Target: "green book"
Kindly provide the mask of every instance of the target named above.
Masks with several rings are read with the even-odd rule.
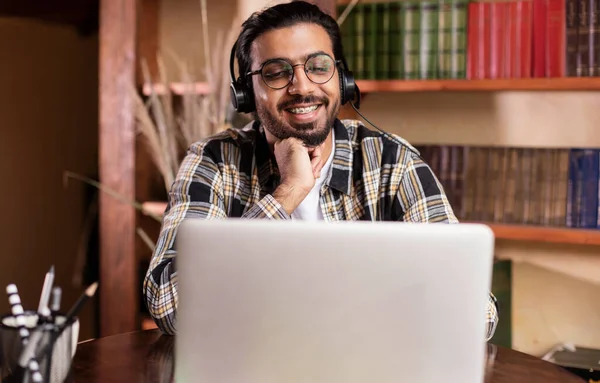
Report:
[[[464,1],[455,1],[451,3],[452,7],[452,17],[451,42],[450,71],[450,78],[455,79],[466,79],[467,63],[467,16],[468,2]]]
[[[437,73],[437,56],[438,14],[438,9],[439,7],[437,2],[425,1],[420,3],[420,28],[419,39],[420,43],[419,66],[419,79],[432,79],[436,77]]]
[[[375,3],[363,4],[364,30],[364,78],[369,79],[376,79],[376,75],[377,43],[377,4]]]
[[[404,79],[415,79],[419,78],[420,41],[420,7],[418,2],[403,2],[402,7],[403,19],[402,17],[403,35],[403,55]]]
[[[354,16],[353,15],[354,25],[354,73],[356,79],[365,79],[365,30],[363,13],[364,5],[362,4],[357,4],[353,10]]]
[[[347,16],[341,26],[342,40],[343,47],[344,53],[349,70],[354,71],[355,63],[355,31],[354,33],[355,25],[354,17],[355,13],[353,9]],[[339,5],[338,8],[338,16],[346,9],[347,5]]]
[[[404,78],[403,57],[403,26],[402,19],[403,15],[402,8],[402,3],[398,2],[389,3],[389,49],[388,47],[389,55],[389,78],[394,79],[399,79]]]
[[[438,43],[437,66],[437,78],[444,79],[450,78],[451,59],[452,51],[452,32],[453,28],[452,21],[452,13],[453,9],[451,1],[446,0],[440,0],[439,3],[438,28]]]
[[[347,17],[344,22],[339,25],[340,31],[340,35],[342,43],[344,56],[348,62],[350,57],[352,53],[352,47],[350,43],[351,39],[349,25],[349,21]],[[336,7],[337,15],[341,15],[345,8],[345,5],[339,5]]]
[[[377,14],[377,31],[376,42],[377,46],[376,61],[376,78],[381,80],[390,78],[389,73],[390,56],[389,51],[390,29],[390,3],[381,3],[376,4]]]

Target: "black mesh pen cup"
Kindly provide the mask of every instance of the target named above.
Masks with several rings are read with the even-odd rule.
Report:
[[[77,318],[69,322],[63,331],[59,333],[59,328],[63,326],[65,319],[64,314],[57,314],[53,323],[38,324],[38,316],[36,312],[26,311],[25,316],[27,329],[29,333],[28,346],[24,346],[21,334],[17,326],[15,315],[4,315],[0,321],[0,362],[2,383],[17,382],[22,383],[26,377],[28,382],[61,383],[69,376],[73,357],[76,350],[79,332],[79,323]],[[40,374],[34,377],[29,370],[29,364],[33,355]],[[23,352],[27,349],[32,352]]]

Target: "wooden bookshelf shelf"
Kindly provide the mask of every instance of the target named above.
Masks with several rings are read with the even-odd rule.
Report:
[[[142,317],[141,322],[141,329],[144,330],[149,330],[158,328],[154,321],[148,314],[144,314]]]
[[[546,78],[512,79],[460,80],[357,80],[357,84],[362,93],[387,92],[422,92],[445,91],[481,91],[485,92],[500,91],[560,91],[577,90],[600,91],[600,78],[587,78],[574,77],[570,78]]]
[[[562,227],[552,227],[506,224],[484,223],[492,229],[497,240],[531,241],[564,244],[587,245],[600,245],[600,230],[586,229],[577,229]],[[147,202],[143,204],[145,210],[159,216],[163,214],[166,206],[166,202]]]
[[[522,241],[528,241],[554,243],[561,244],[590,245],[600,245],[600,230],[553,227],[502,224],[486,223],[494,232],[496,239]]]
[[[357,84],[362,93],[391,92],[432,92],[447,91],[451,92],[466,91],[483,92],[506,91],[600,91],[600,77],[568,77],[564,78],[544,78],[510,79],[462,80],[356,80]],[[181,95],[190,93],[203,95],[210,93],[210,87],[208,83],[198,82],[193,84],[171,83],[170,88],[174,94]],[[164,94],[166,90],[165,84],[156,84],[152,86],[146,84],[143,88],[143,95],[149,95],[152,87],[157,94]]]

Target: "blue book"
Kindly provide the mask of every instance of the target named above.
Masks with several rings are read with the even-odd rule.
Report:
[[[581,181],[580,168],[582,153],[582,149],[571,149],[569,153],[568,181],[567,186],[567,196],[566,219],[565,223],[567,227],[574,228],[579,227],[579,223],[581,194]]]
[[[584,149],[582,154],[580,171],[581,181],[581,201],[579,217],[579,227],[584,228],[597,228],[598,224],[598,189],[600,162],[600,158],[599,151],[595,149]]]

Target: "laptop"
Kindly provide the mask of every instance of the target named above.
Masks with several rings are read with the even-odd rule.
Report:
[[[176,242],[179,294],[176,345],[176,382],[245,383],[351,383],[446,382],[479,383],[484,379],[485,335],[485,317],[493,263],[494,235],[487,226],[476,224],[421,224],[382,222],[322,222],[226,219],[221,221],[188,219],[180,227]]]

